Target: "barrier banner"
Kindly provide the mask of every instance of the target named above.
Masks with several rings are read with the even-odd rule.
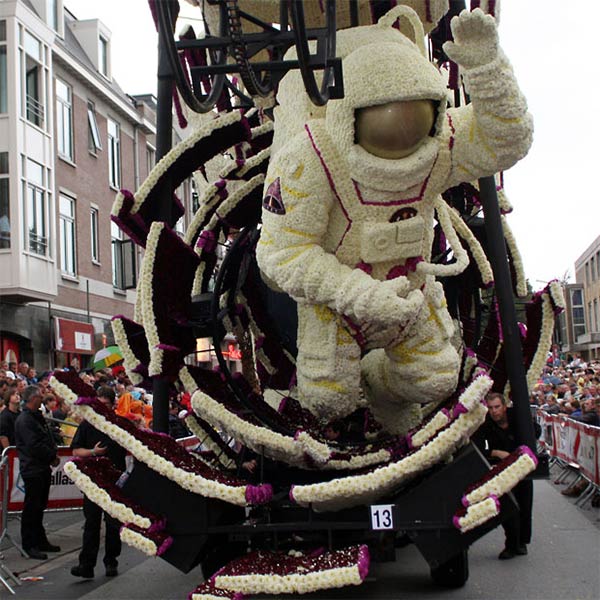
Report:
[[[600,477],[598,459],[600,429],[583,423],[573,423],[573,427],[579,431],[579,442],[575,458],[575,462],[579,465],[581,471],[588,479],[596,484],[600,484]]]
[[[57,452],[61,463],[52,469],[50,492],[47,508],[52,509],[78,508],[83,506],[83,495],[80,491],[64,472],[64,464],[72,458],[72,450],[67,447],[60,447]],[[22,510],[24,501],[24,483],[20,474],[18,454],[16,448],[8,448],[8,499],[8,511],[14,512]]]
[[[541,444],[551,456],[556,456],[555,437],[554,438],[553,421],[552,416],[538,409],[537,417],[541,430],[541,435],[539,440]]]
[[[553,420],[553,429],[556,451],[556,455],[563,460],[571,463],[575,463],[575,447],[578,442],[579,433],[577,429],[571,425],[574,421],[561,416],[556,416]]]

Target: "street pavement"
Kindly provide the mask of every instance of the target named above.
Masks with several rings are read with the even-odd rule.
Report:
[[[535,481],[534,538],[529,555],[501,562],[496,558],[503,545],[503,530],[498,528],[476,542],[469,550],[470,577],[464,588],[448,590],[435,586],[430,579],[428,566],[414,546],[398,549],[396,562],[373,565],[368,579],[362,586],[309,594],[303,598],[324,600],[445,599],[577,600],[600,599],[600,509],[575,507],[573,501],[559,494],[561,488],[550,481]],[[2,546],[5,564],[22,578],[31,577],[41,579],[25,581],[17,589],[16,598],[30,599],[137,600],[183,600],[202,580],[200,568],[185,575],[161,559],[149,559],[137,551],[124,545],[119,567],[120,576],[110,579],[105,576],[101,562],[102,548],[95,580],[80,580],[70,576],[70,567],[76,563],[81,540],[82,516],[81,511],[48,514],[46,520],[51,542],[61,545],[62,551],[43,562],[22,558],[16,549],[5,541]],[[18,539],[19,521],[13,517],[8,530]],[[11,595],[0,585],[0,598],[7,598]]]

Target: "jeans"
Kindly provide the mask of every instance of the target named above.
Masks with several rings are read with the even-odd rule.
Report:
[[[49,468],[48,471],[31,476],[23,476],[23,480],[25,489],[25,496],[21,519],[21,536],[23,548],[26,552],[41,545],[46,545],[48,542],[43,524],[43,514],[47,505],[49,493],[51,477],[51,472]]]
[[[103,512],[101,508],[84,496],[83,509],[85,520],[82,547],[79,557],[79,564],[85,567],[95,568],[100,544],[100,533],[102,517]],[[119,534],[120,524],[113,518],[105,513],[105,525],[106,529],[105,542],[105,554],[103,562],[108,567],[116,567],[118,563],[117,559],[121,552],[121,542]]]

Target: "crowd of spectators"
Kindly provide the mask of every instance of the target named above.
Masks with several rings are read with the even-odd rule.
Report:
[[[12,363],[1,361],[0,366],[0,453],[3,448],[15,445],[14,432],[14,424],[22,409],[22,394],[29,385],[37,385],[42,395],[41,411],[47,421],[48,427],[54,440],[57,445],[69,445],[75,434],[79,422],[77,417],[71,414],[71,409],[64,399],[58,395],[49,382],[52,372],[46,371],[40,373],[26,362]],[[140,428],[152,429],[152,396],[143,389],[133,386],[121,365],[96,371],[89,369],[78,370],[75,362],[69,369],[75,369],[83,381],[98,390],[102,386],[108,386],[114,389],[116,397],[115,413],[134,422]],[[184,437],[189,434],[182,417],[190,407],[190,394],[182,393],[170,401],[169,422],[169,433],[176,438]]]
[[[581,422],[595,426],[600,426],[600,361],[584,362],[579,355],[562,358],[556,353],[550,356],[541,378],[532,391],[531,403],[539,407],[549,414],[560,414]]]

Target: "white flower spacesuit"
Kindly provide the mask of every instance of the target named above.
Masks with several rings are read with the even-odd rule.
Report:
[[[454,331],[441,285],[434,276],[457,273],[465,268],[468,258],[458,239],[440,194],[449,187],[506,169],[526,154],[531,142],[532,123],[509,64],[499,47],[495,19],[479,10],[462,13],[451,22],[455,41],[447,43],[444,50],[461,68],[471,105],[447,109],[446,81],[420,48],[391,25],[401,15],[412,20],[417,41],[424,38],[412,10],[399,6],[374,25],[338,32],[338,55],[343,57],[345,97],[317,110],[296,135],[280,142],[271,160],[265,186],[262,230],[257,252],[258,263],[266,278],[298,301],[297,397],[301,403],[326,421],[349,414],[366,399],[378,420],[390,431],[401,432],[414,425],[409,416],[422,403],[442,400],[456,389],[460,355],[451,341]],[[431,112],[431,123],[412,140],[386,146],[381,152],[371,143],[368,111],[375,107],[389,108],[398,117],[391,126],[409,130],[411,109]],[[274,130],[286,130],[307,102],[297,88],[283,81],[280,87]],[[448,266],[430,264],[435,218],[440,223],[456,261]],[[356,125],[365,114],[368,118],[362,133]]]

